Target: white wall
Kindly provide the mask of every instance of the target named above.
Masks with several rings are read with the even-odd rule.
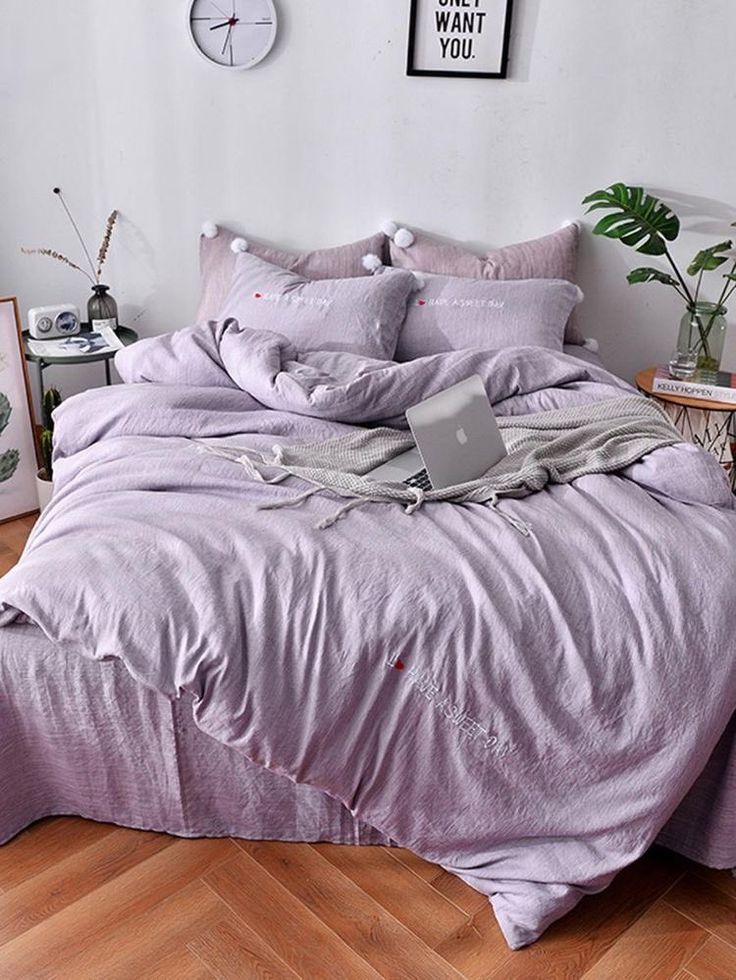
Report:
[[[20,244],[76,249],[70,230],[50,188],[60,183],[95,248],[109,210],[118,206],[124,216],[113,244],[107,277],[121,306],[122,320],[147,335],[185,325],[193,316],[197,287],[197,235],[202,220],[210,217],[287,246],[326,246],[369,234],[388,216],[475,243],[498,245],[551,231],[565,218],[580,216],[583,194],[618,179],[641,183],[668,197],[683,214],[687,230],[675,248],[683,260],[704,245],[725,237],[736,200],[736,88],[732,82],[736,5],[728,0],[516,0],[509,81],[405,77],[408,0],[278,0],[281,35],[269,59],[250,72],[228,74],[206,64],[192,49],[185,30],[186,0],[38,0],[32,5],[3,3],[0,50],[0,293],[18,294],[22,307],[67,300],[86,303],[86,280],[50,261],[19,255]],[[676,296],[656,285],[628,287],[623,276],[641,258],[618,244],[585,236],[580,279],[587,296],[581,315],[587,333],[599,338],[607,363],[624,375],[669,356],[680,312]],[[61,381],[66,390],[103,377],[92,365]],[[727,350],[736,368],[736,326]]]

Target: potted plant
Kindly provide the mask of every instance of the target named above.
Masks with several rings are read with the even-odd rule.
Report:
[[[114,229],[119,213],[117,209],[113,210],[108,217],[95,263],[67,203],[60,187],[54,187],[53,191],[65,211],[83,251],[89,271],[56,250],[49,248],[20,248],[25,255],[41,255],[52,258],[83,274],[92,284],[92,294],[87,305],[88,326],[94,331],[106,327],[116,329],[118,325],[118,314],[116,301],[109,293],[109,287],[101,282],[101,278],[107,257]]]
[[[726,304],[736,288],[736,260],[733,256],[731,240],[722,241],[698,252],[682,274],[667,245],[676,240],[680,232],[680,220],[669,206],[640,187],[632,186],[619,182],[604,190],[595,191],[582,201],[588,205],[588,211],[603,210],[610,212],[598,220],[592,233],[617,240],[643,254],[664,257],[671,271],[648,266],[634,269],[626,276],[629,284],[658,282],[674,289],[685,303],[685,312],[681,320],[676,350],[670,363],[670,370],[674,377],[689,378],[699,369],[702,373],[719,371],[726,331]],[[702,297],[703,275],[719,268],[732,259],[731,270],[723,275],[724,283],[715,302],[707,302]]]
[[[58,389],[51,387],[45,393],[42,400],[42,428],[40,440],[43,467],[37,472],[37,488],[39,508],[42,512],[50,501],[53,493],[53,464],[52,460],[54,420],[53,413],[62,400]]]

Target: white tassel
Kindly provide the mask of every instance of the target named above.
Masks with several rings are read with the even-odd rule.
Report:
[[[594,353],[599,353],[599,343],[597,339],[593,338],[585,338],[583,345],[584,349]]]
[[[217,237],[219,233],[219,228],[213,221],[206,221],[202,224],[201,233],[206,239],[213,239]]]
[[[334,513],[321,521],[316,525],[316,529],[323,530],[328,528],[334,525],[352,510],[371,502],[370,498],[354,498],[342,506]]]
[[[231,242],[230,247],[231,251],[236,254],[248,252],[248,243],[246,239],[241,237],[237,237]]]
[[[405,249],[411,247],[414,243],[415,237],[409,229],[405,228],[399,228],[396,232],[393,238],[394,243],[397,247]]]
[[[362,257],[362,265],[365,270],[370,273],[373,274],[383,268],[383,264],[379,256],[373,253],[368,253]]]
[[[384,222],[381,226],[382,231],[389,239],[393,240],[396,234],[400,227],[393,221],[388,220]]]

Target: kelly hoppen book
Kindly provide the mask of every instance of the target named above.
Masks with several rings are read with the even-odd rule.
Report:
[[[666,368],[661,367],[656,370],[652,391],[657,394],[685,397],[698,400],[733,404],[736,411],[736,375],[728,372],[707,372],[699,371],[689,380],[673,379]]]

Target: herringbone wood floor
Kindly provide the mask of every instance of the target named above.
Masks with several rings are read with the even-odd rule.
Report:
[[[639,978],[736,980],[736,880],[725,872],[713,872],[656,849],[619,876],[605,893],[587,899],[529,950],[508,952],[485,899],[439,868],[398,849],[215,840],[185,840],[64,817],[41,821],[0,849],[0,979],[85,980],[253,978],[368,978],[538,980],[635,980]],[[0,526],[0,573],[16,561],[32,519]]]

